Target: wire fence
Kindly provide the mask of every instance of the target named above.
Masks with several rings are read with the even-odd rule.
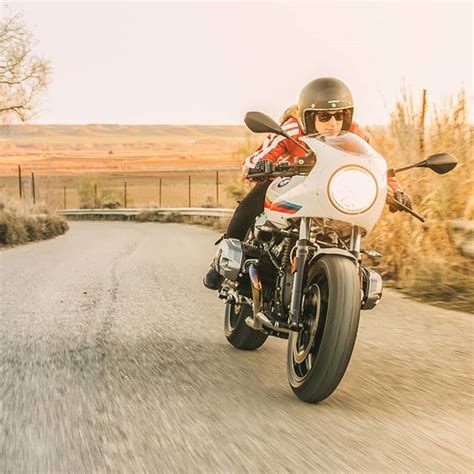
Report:
[[[96,175],[88,174],[61,176],[42,175],[28,172],[19,166],[17,176],[0,176],[0,189],[9,195],[18,197],[32,203],[43,203],[53,209],[101,208],[108,207],[207,207],[234,207],[243,192],[240,170],[236,169],[228,170],[172,172],[149,174],[123,174],[119,175],[107,174]]]

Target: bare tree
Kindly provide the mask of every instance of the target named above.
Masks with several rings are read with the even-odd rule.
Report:
[[[34,38],[28,30],[21,14],[14,14],[0,21],[0,121],[5,123],[14,120],[26,121],[31,117],[39,95],[47,86],[52,71],[48,61],[36,55],[33,50],[35,43]]]

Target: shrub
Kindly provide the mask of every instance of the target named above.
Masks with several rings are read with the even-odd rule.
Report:
[[[23,202],[9,198],[4,194],[0,192],[0,246],[12,245],[16,245],[38,240],[51,238],[58,235],[65,233],[69,227],[65,218],[45,211],[44,207],[38,206],[29,206]]]
[[[101,204],[101,208],[106,209],[117,209],[121,207],[121,203],[119,201],[113,200],[111,201],[106,201]]]
[[[162,213],[158,211],[143,211],[136,216],[136,220],[140,222],[165,222],[163,223],[176,222],[181,223],[185,221],[185,217],[178,213],[172,213],[174,212],[166,213]]]

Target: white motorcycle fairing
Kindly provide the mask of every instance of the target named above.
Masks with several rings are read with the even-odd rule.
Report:
[[[371,146],[358,136],[348,132],[344,132],[335,137],[308,136],[299,138],[309,145],[316,156],[316,164],[307,176],[279,177],[272,182],[267,191],[264,207],[264,213],[269,220],[279,227],[286,226],[288,219],[294,219],[302,217],[325,218],[361,227],[366,234],[370,232],[379,218],[384,207],[387,193],[387,164],[383,157],[374,150]],[[340,170],[346,167],[362,170],[369,174],[374,178],[376,185],[376,192],[374,200],[368,209],[357,213],[343,212],[332,201],[329,192],[329,185],[332,177]],[[354,182],[354,186],[361,185]]]

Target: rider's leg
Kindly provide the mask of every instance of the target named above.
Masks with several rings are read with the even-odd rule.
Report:
[[[226,238],[235,238],[240,240],[244,239],[247,232],[253,223],[256,217],[262,213],[264,208],[264,202],[267,189],[271,181],[266,181],[255,185],[253,189],[242,199],[229,223],[225,234]]]
[[[223,237],[226,238],[235,238],[243,241],[248,230],[254,222],[255,218],[263,212],[266,191],[271,182],[267,181],[262,183],[258,183],[241,201],[235,211],[228,225],[227,230]],[[223,278],[214,267],[214,259],[210,268],[203,280],[203,284],[210,289],[216,290],[220,288]]]

